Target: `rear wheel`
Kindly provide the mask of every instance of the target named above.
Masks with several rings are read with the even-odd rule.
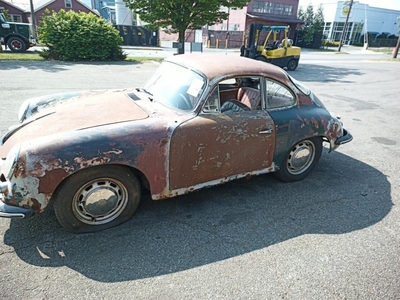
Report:
[[[282,164],[279,170],[274,173],[276,177],[282,181],[287,182],[299,181],[303,179],[310,174],[317,164],[321,156],[322,152],[322,139],[318,137],[307,139],[299,142],[295,145],[288,151]]]
[[[287,70],[289,71],[293,71],[297,68],[298,64],[298,61],[294,59],[293,59],[289,61],[287,65]]]
[[[55,199],[54,207],[57,218],[62,226],[73,233],[81,233],[94,232],[110,228],[120,224],[130,219],[137,209],[141,195],[141,191],[139,182],[137,178],[130,168],[123,166],[99,166],[83,170],[73,175],[64,182],[57,190],[54,195]]]
[[[21,38],[17,37],[10,37],[8,40],[7,44],[9,48],[12,52],[22,52],[26,51],[27,47],[26,44]]]

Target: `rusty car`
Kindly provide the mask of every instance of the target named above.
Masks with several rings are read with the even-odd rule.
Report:
[[[29,99],[22,104],[19,113],[19,123],[10,128],[0,140],[0,217],[22,218],[42,213],[52,201],[56,217],[61,225],[73,233],[94,232],[115,226],[130,219],[137,209],[143,189],[149,190],[152,200],[158,200],[185,194],[203,188],[218,185],[235,179],[273,172],[277,178],[285,182],[301,181],[314,169],[321,156],[324,141],[329,152],[352,140],[351,134],[344,129],[341,120],[330,113],[314,93],[279,67],[247,58],[223,54],[195,53],[166,58],[142,87],[121,90],[89,91],[51,95]]]

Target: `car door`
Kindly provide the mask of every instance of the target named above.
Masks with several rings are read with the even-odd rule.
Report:
[[[266,110],[248,110],[228,114],[219,112],[220,104],[212,99],[207,101],[205,107],[199,115],[187,121],[176,128],[171,138],[169,166],[169,174],[170,190],[174,190],[198,185],[206,183],[213,185],[229,180],[231,176],[244,175],[253,172],[259,173],[266,172],[272,166],[275,144],[275,137],[274,122]],[[211,94],[210,98],[215,97]]]

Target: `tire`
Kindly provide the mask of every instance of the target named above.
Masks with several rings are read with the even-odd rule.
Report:
[[[27,48],[26,44],[21,38],[17,37],[10,37],[8,40],[7,44],[9,49],[13,52],[25,52]]]
[[[287,70],[289,71],[293,71],[297,68],[298,64],[298,61],[294,59],[293,59],[289,61],[287,65]]]
[[[74,233],[84,233],[101,231],[118,225],[130,219],[137,209],[141,196],[141,189],[138,179],[130,168],[123,166],[99,166],[86,169],[79,172],[66,179],[56,191],[54,195],[55,200],[54,205],[55,214],[60,224],[68,230]]]
[[[275,177],[284,182],[292,182],[301,180],[308,176],[316,166],[321,156],[322,152],[322,140],[319,136],[301,141],[296,144],[287,152],[283,161],[278,171],[274,173]]]

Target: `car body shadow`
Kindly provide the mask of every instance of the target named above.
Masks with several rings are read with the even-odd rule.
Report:
[[[217,262],[271,246],[307,234],[334,235],[344,234],[372,226],[382,220],[392,210],[391,186],[384,174],[369,165],[338,152],[327,154],[326,148],[319,164],[311,175],[301,182],[281,183],[270,174],[236,181],[176,198],[162,201],[151,201],[149,195],[145,196],[135,216],[129,221],[117,227],[99,233],[76,235],[68,233],[58,224],[53,212],[49,210],[40,216],[24,220],[11,220],[10,227],[4,235],[4,243],[12,247],[21,260],[32,265],[44,267],[58,267],[65,266],[91,279],[101,282],[119,282],[146,278],[173,273]]]
[[[346,68],[334,66],[331,67],[329,66],[314,64],[301,64],[299,68],[294,72],[288,73],[293,77],[303,82],[312,82],[335,83],[355,83],[351,80],[351,76],[360,76],[364,74],[358,69],[354,69],[347,67]]]

